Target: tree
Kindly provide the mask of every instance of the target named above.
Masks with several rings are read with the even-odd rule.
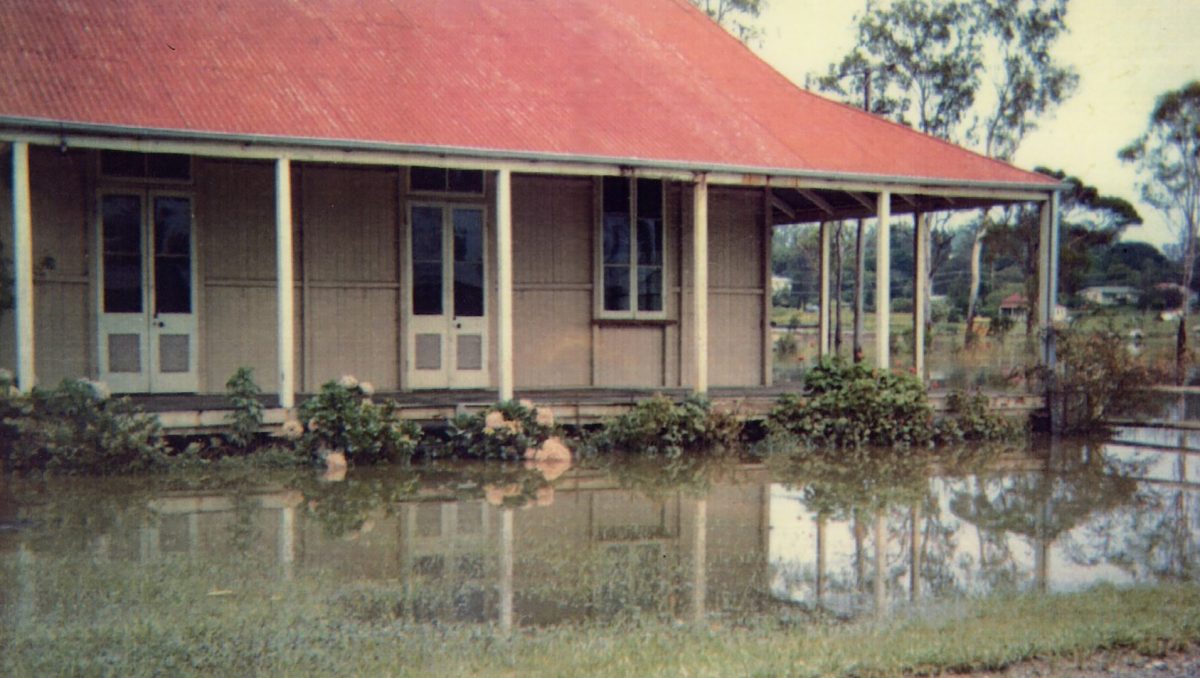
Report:
[[[1065,29],[1066,0],[897,0],[887,5],[871,0],[857,20],[857,41],[850,53],[816,81],[821,89],[852,102],[869,83],[875,93],[870,111],[947,140],[975,148],[992,157],[1008,160],[1036,124],[1037,119],[1069,96],[1079,81],[1073,70],[1058,63],[1050,52]],[[973,252],[971,308],[978,293],[983,238],[992,220],[978,221]]]
[[[1144,200],[1162,212],[1176,229],[1183,256],[1181,283],[1183,289],[1191,289],[1196,257],[1196,231],[1200,216],[1200,81],[1194,81],[1177,90],[1169,91],[1159,97],[1151,114],[1147,130],[1137,139],[1119,152],[1120,159],[1135,165],[1139,175],[1139,189]],[[1181,384],[1184,377],[1187,348],[1187,321],[1191,305],[1185,303],[1180,317],[1176,361],[1176,381]]]
[[[760,14],[765,4],[764,0],[691,0],[692,4],[700,8],[711,18],[741,41],[745,43],[755,42],[761,37],[762,32],[755,21]]]

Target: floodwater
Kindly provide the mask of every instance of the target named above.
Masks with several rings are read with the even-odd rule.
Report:
[[[859,470],[775,461],[756,464],[721,461],[613,465],[609,470],[576,467],[552,481],[520,466],[494,464],[351,471],[343,481],[324,480],[315,472],[145,479],[0,479],[0,611],[8,631],[27,623],[111,618],[122,614],[123,596],[181,616],[189,614],[188,596],[234,597],[251,587],[298,588],[350,622],[367,618],[422,624],[465,624],[499,632],[580,620],[595,622],[646,614],[683,621],[769,615],[849,617],[884,614],[949,599],[1011,592],[1074,591],[1105,582],[1119,584],[1196,578],[1200,552],[1200,433],[1126,428],[1107,442],[1057,442],[1029,450],[974,453],[964,462],[930,470]],[[173,588],[163,581],[175,573],[194,588]]]

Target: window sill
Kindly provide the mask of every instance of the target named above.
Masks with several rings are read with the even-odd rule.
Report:
[[[619,326],[646,327],[657,327],[672,326],[678,324],[677,320],[666,318],[593,318],[592,323],[595,326]]]

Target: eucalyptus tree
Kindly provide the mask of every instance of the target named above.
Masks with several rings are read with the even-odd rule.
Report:
[[[870,111],[935,136],[973,148],[991,157],[1009,160],[1039,119],[1073,93],[1079,79],[1073,70],[1054,59],[1053,48],[1066,29],[1067,0],[895,0],[889,3],[869,0],[863,13],[856,18],[856,43],[849,53],[815,81],[820,89],[848,101],[855,101],[868,86],[873,93]],[[968,315],[969,321],[976,310],[984,237],[992,220],[983,217],[975,227],[972,255],[972,278]],[[932,232],[949,226],[944,218],[930,228]],[[935,271],[939,262],[931,262],[930,278]]]
[[[756,21],[766,4],[765,0],[690,0],[692,4],[700,8],[711,18],[741,41],[747,43],[756,41],[761,37],[762,32]]]
[[[1200,81],[1192,81],[1179,89],[1166,92],[1159,97],[1151,113],[1147,129],[1141,136],[1119,152],[1119,157],[1124,161],[1134,164],[1139,175],[1139,187],[1143,199],[1163,213],[1175,229],[1183,258],[1181,284],[1185,292],[1191,289],[1196,255],[1196,232],[1200,216]],[[1179,325],[1176,362],[1176,380],[1182,384],[1187,350],[1187,321],[1191,304],[1184,302]]]

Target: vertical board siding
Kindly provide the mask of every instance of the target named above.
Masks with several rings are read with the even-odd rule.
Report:
[[[587,386],[591,379],[592,257],[593,221],[592,178],[584,178],[514,175],[512,185],[514,284],[514,362],[515,380],[517,388]]]
[[[226,381],[240,367],[253,368],[255,381],[267,392],[274,392],[278,379],[275,342],[276,292],[274,283],[275,261],[275,241],[274,169],[271,163],[210,161],[196,159],[195,164],[195,210],[201,286],[200,304],[201,392],[223,392]]]
[[[598,349],[598,358],[602,367],[599,373],[600,382],[596,386],[607,387],[654,387],[663,385],[663,326],[611,326],[603,328]]]
[[[763,338],[763,293],[762,258],[764,234],[762,227],[762,193],[756,189],[736,189],[732,190],[711,190],[710,195],[710,236],[709,311],[708,316],[710,352],[709,383],[713,386],[753,386],[762,384]]]
[[[342,289],[316,288],[311,291],[310,325],[307,339],[312,359],[307,376],[308,385],[306,390],[315,391],[325,382],[350,374],[383,390],[393,390],[398,387],[397,380],[397,291],[385,289]]]

